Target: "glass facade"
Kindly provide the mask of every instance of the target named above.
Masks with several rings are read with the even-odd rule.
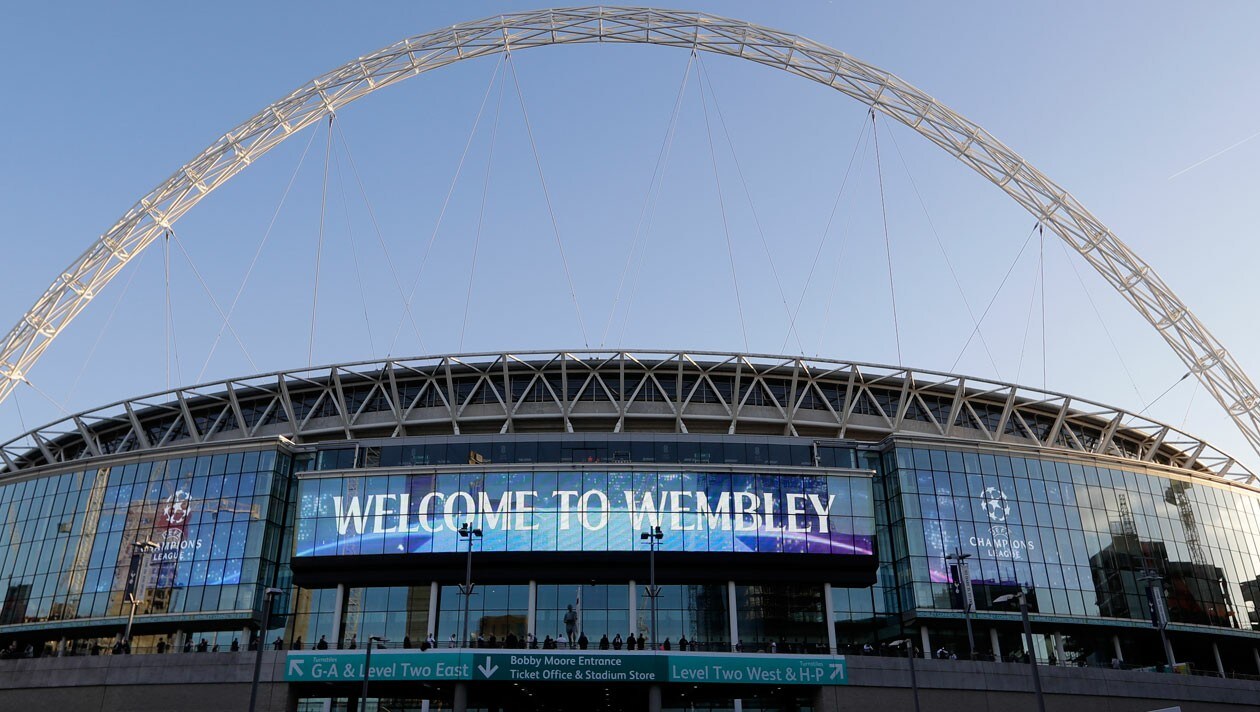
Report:
[[[468,546],[457,530],[469,520],[484,533],[474,540],[473,555],[539,552],[549,562],[573,560],[556,552],[590,554],[592,572],[508,568],[480,584],[484,563],[475,563],[467,630],[487,642],[586,634],[592,648],[604,636],[650,635],[652,601],[645,593],[648,548],[639,535],[653,525],[663,529],[658,551],[675,562],[657,601],[657,640],[701,642],[702,648],[818,652],[833,643],[846,652],[928,631],[933,645],[966,650],[955,555],[965,555],[978,608],[975,617],[977,649],[1021,650],[1024,645],[1014,608],[994,600],[1027,586],[1036,634],[1035,655],[1107,663],[1117,645],[1139,658],[1153,650],[1147,596],[1151,574],[1160,578],[1176,636],[1179,656],[1211,662],[1217,644],[1223,659],[1248,661],[1260,635],[1260,492],[1111,458],[1024,456],[965,441],[919,448],[913,438],[826,448],[791,446],[775,455],[750,439],[731,446],[731,458],[787,457],[789,464],[729,461],[717,435],[687,445],[678,439],[567,440],[568,463],[503,466],[522,451],[532,458],[557,456],[543,440],[523,438],[510,453],[499,439],[410,438],[397,445],[325,444],[290,454],[278,447],[151,460],[46,475],[0,485],[0,637],[62,636],[68,620],[90,627],[79,640],[109,641],[120,616],[126,616],[129,577],[140,602],[136,646],[178,645],[248,646],[266,586],[282,589],[265,640],[312,648],[322,639],[332,648],[378,636],[419,647],[431,632],[442,647],[464,629],[463,559],[425,554],[464,555]],[[748,554],[736,568],[724,557],[703,572],[678,566],[687,554]],[[811,554],[785,579],[760,554]],[[840,470],[802,453],[829,451],[874,476]],[[359,555],[400,555],[398,571],[355,558]],[[862,586],[846,575],[855,560],[862,563]],[[411,464],[440,450],[448,462]],[[644,465],[650,455],[679,465]],[[293,588],[290,564],[306,577]]]
[[[1171,622],[1257,630],[1257,583],[1260,579],[1260,497],[1236,487],[1170,477],[1158,471],[1149,472],[971,451],[901,448],[885,456],[887,500],[892,536],[896,602],[901,609],[959,609],[960,605],[946,556],[959,551],[970,556],[970,573],[979,610],[1005,610],[992,599],[1028,586],[1033,612],[1065,616],[1149,619],[1144,576],[1151,571],[1162,578]]]
[[[172,614],[255,610],[260,584],[278,582],[279,568],[286,559],[281,543],[287,508],[289,458],[273,449],[150,461],[57,474],[0,486],[0,623],[6,625],[126,615],[129,577],[139,602],[137,614]]]

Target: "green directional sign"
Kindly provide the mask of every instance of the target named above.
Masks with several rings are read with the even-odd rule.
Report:
[[[438,681],[471,679],[470,656],[457,652],[424,652],[412,650],[390,651],[373,651],[370,663],[370,680],[409,680]],[[304,652],[293,651],[287,655],[285,681],[361,681],[365,675],[364,667],[366,656],[363,651],[326,651]]]
[[[372,681],[454,681],[459,680],[527,682],[665,682],[703,684],[847,685],[847,668],[844,657],[747,654],[656,653],[647,652],[502,650],[422,651],[408,649],[372,651],[369,670],[365,672],[366,651],[292,651],[287,656],[285,681],[294,682],[361,681],[369,671]]]
[[[623,654],[598,651],[521,651],[515,652],[476,652],[473,656],[473,680],[536,681],[626,682],[663,681],[661,666],[663,656],[647,654]]]
[[[665,655],[668,664],[667,679],[672,682],[727,684],[822,685],[847,685],[847,667],[844,657],[819,656],[752,655]]]

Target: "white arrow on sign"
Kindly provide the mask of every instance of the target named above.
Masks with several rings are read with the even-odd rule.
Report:
[[[478,665],[477,668],[488,680],[498,669],[498,665],[493,665],[490,656],[486,656],[484,665]]]
[[[296,675],[300,676],[304,675],[302,664],[302,659],[291,659],[289,662],[288,674],[292,675]]]

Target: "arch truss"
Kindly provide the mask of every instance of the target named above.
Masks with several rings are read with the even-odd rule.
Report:
[[[20,383],[49,345],[124,266],[205,197],[287,138],[363,96],[406,79],[466,59],[550,45],[607,42],[663,45],[746,59],[829,86],[906,125],[999,187],[1073,248],[1158,332],[1235,422],[1255,451],[1260,454],[1260,394],[1234,358],[1147,264],[1067,192],[978,125],[890,73],[821,44],[792,34],[705,13],[639,8],[582,7],[521,12],[455,25],[409,38],[348,63],[309,82],[225,134],[136,203],[57,278],[0,342],[0,402]]]

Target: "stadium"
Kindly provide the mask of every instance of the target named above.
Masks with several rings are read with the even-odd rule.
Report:
[[[740,653],[848,659],[907,638],[922,652],[1005,662],[1027,650],[1018,607],[999,600],[1026,590],[1036,660],[1062,668],[1182,668],[1223,675],[1257,670],[1260,491],[1236,480],[1238,465],[1186,433],[1081,399],[960,376],[844,362],[727,353],[490,353],[359,364],[266,375],[156,394],[74,416],[32,434],[41,447],[17,453],[4,448],[5,594],[0,632],[17,648],[80,656],[115,645],[137,598],[131,652],[252,650],[259,643],[292,659],[361,654],[370,638],[383,638],[374,654],[440,655],[468,644],[489,649],[613,649],[599,642],[652,636],[651,576],[656,580],[656,640],[683,655]],[[331,681],[305,678],[288,683],[293,699],[356,698],[360,679]],[[449,695],[436,671],[425,687],[397,680],[373,683],[382,699]],[[473,688],[472,705],[519,704],[530,691]],[[1153,581],[1165,596],[1167,653],[1147,605]],[[962,555],[974,601],[971,643],[956,563]],[[724,709],[738,692],[698,690],[699,699]],[[809,708],[818,692],[805,685],[789,694]],[[685,704],[685,692],[665,685],[666,706]],[[770,688],[747,693],[771,704],[787,693]],[[538,678],[540,700],[562,684]],[[265,590],[275,599],[262,631]],[[460,594],[466,577],[476,583],[471,598]]]
[[[978,377],[884,365],[771,354],[590,350],[454,354],[348,363],[247,376],[137,396],[6,437],[0,451],[0,708],[354,710],[506,709],[851,710],[878,705],[917,709],[1230,710],[1254,709],[1260,687],[1260,484],[1245,464],[1182,429],[1084,398]],[[293,133],[379,87],[466,57],[574,41],[647,42],[742,57],[828,84],[913,127],[998,185],[1087,258],[1153,324],[1255,443],[1257,394],[1242,370],[1146,265],[1067,194],[982,130],[900,80],[808,40],[703,14],[631,9],[580,8],[509,15],[413,38],[323,76],[230,133],[144,199],[62,276],[9,334],[0,353],[0,399],[15,389],[50,342],[118,271],[206,194]]]

